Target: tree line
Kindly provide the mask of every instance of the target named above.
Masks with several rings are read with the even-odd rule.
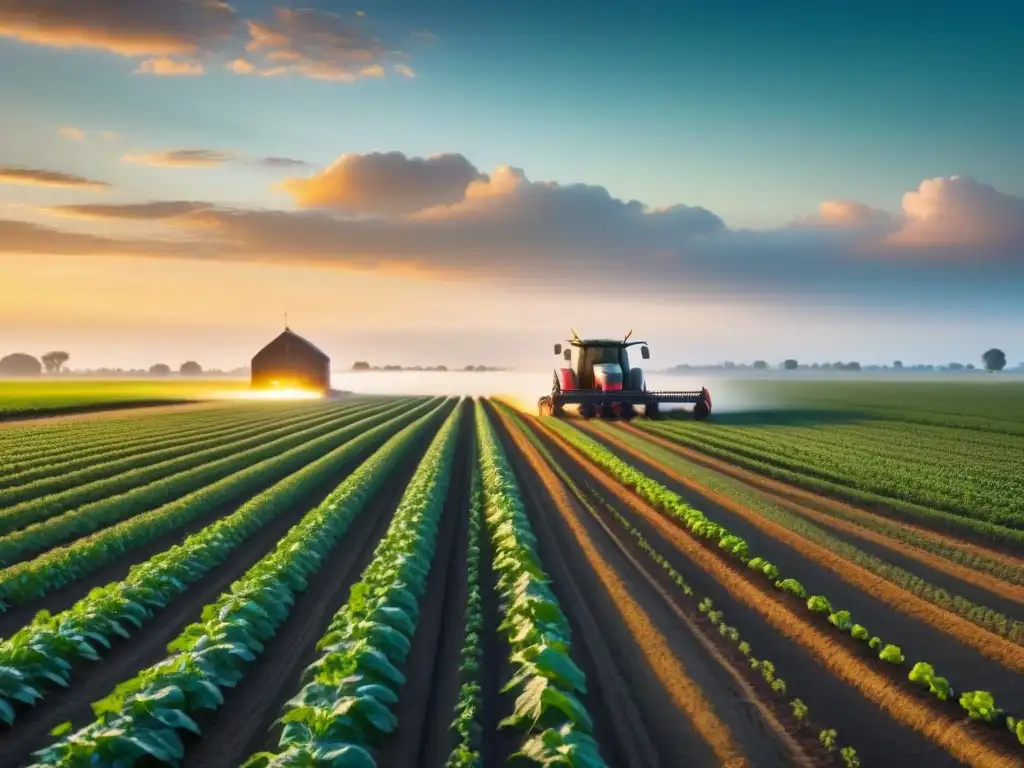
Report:
[[[807,364],[791,358],[779,364],[779,368],[785,370],[831,370],[858,371],[862,370],[861,364],[855,361],[845,362],[839,361]],[[964,371],[976,370],[976,366],[972,363],[951,362],[943,366],[925,365],[905,366],[902,361],[897,360],[890,366],[866,366],[870,370],[885,369],[931,371],[935,370]],[[727,361],[719,365],[699,366],[683,364],[675,366],[669,370],[680,371],[698,369],[712,369],[731,370],[742,369],[767,370],[771,368],[770,364],[763,360],[757,360],[751,365]],[[1007,357],[1002,350],[992,348],[983,353],[980,359],[985,370],[992,372],[1003,370],[1007,364]]]
[[[42,375],[44,372],[51,375],[69,372],[66,365],[70,358],[69,352],[61,351],[51,351],[38,358],[26,353],[13,353],[0,358],[0,375],[5,376],[27,377]],[[179,366],[178,373],[183,376],[198,376],[204,373],[202,366],[196,361],[186,361]],[[149,367],[148,374],[155,376],[170,376],[173,370],[168,364],[158,363]],[[142,374],[147,372],[142,370],[129,371],[102,369],[98,373],[119,373]]]

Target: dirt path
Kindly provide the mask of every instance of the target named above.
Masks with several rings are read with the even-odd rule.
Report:
[[[376,756],[379,765],[415,768],[442,768],[453,746],[449,730],[458,693],[460,653],[464,635],[465,613],[468,590],[467,560],[472,430],[474,426],[471,407],[467,400],[460,429],[450,484],[419,620],[405,668],[406,682],[399,694],[399,702],[394,710],[399,726]]]
[[[386,531],[392,516],[434,432],[421,436],[412,451],[390,475],[391,479],[362,512],[312,580],[309,588],[298,597],[286,620],[238,685],[224,692],[225,702],[218,711],[196,718],[204,735],[188,739],[185,763],[191,768],[216,768],[239,765],[255,752],[269,746],[276,748],[280,729],[274,722],[280,717],[284,704],[299,691],[301,671],[319,657],[316,644],[326,631],[335,613],[348,600],[349,592],[373,557],[375,548]]]
[[[214,601],[255,563],[273,549],[282,536],[310,510],[316,507],[360,463],[355,460],[333,478],[311,492],[309,499],[271,521],[240,547],[229,560],[219,565],[161,610],[129,639],[114,638],[111,649],[103,653],[99,662],[81,662],[75,665],[69,689],[51,688],[36,706],[19,713],[14,729],[0,735],[0,749],[6,766],[28,760],[31,752],[51,743],[50,728],[69,719],[78,728],[92,719],[90,704],[108,694],[117,684],[166,657],[166,646],[190,623],[198,620],[203,607]],[[348,534],[356,538],[360,526],[366,527],[371,514],[357,520]]]
[[[629,505],[645,534],[651,533],[683,556],[673,561],[714,598],[716,607],[723,607],[727,617],[745,614],[740,635],[756,634],[756,647],[767,648],[766,657],[775,661],[781,675],[794,684],[814,711],[842,713],[844,719],[836,726],[864,756],[865,765],[892,764],[897,758],[915,764],[946,765],[951,757],[973,766],[1018,765],[1016,750],[1004,734],[967,723],[953,701],[941,704],[893,674],[888,664],[860,658],[860,645],[849,637],[813,625],[796,598],[776,592],[719,554],[716,548],[689,536],[677,525],[591,465],[582,463],[590,477],[607,491]],[[807,655],[832,674],[824,677],[807,661]],[[767,630],[743,627],[752,618]],[[940,745],[948,754],[943,756],[934,745]],[[846,684],[836,690],[835,681]],[[884,713],[892,720],[878,717]]]
[[[1024,570],[1024,558],[885,515],[881,515],[842,501],[760,474],[693,449],[649,431],[621,423],[618,427],[631,434],[648,440],[675,453],[684,458],[739,480],[769,494],[797,502],[805,508],[831,513],[869,525],[874,521],[884,521],[885,525],[902,531],[910,538],[928,539],[949,549],[1003,563],[1013,568]],[[884,537],[894,543],[889,546],[904,549],[908,556],[917,557],[919,553],[935,557],[925,550],[915,548],[905,540],[894,540]],[[856,536],[874,532],[860,526],[847,523],[857,529]],[[854,534],[853,528],[843,528]],[[837,522],[846,522],[832,517]]]
[[[536,509],[537,533],[543,548],[546,540],[552,542],[552,557],[542,554],[545,563],[565,563],[571,579],[579,585],[581,596],[575,600],[560,599],[571,620],[578,607],[576,600],[591,608],[599,624],[598,636],[607,641],[612,656],[608,661],[618,673],[639,714],[639,725],[618,724],[650,751],[640,765],[793,765],[801,762],[782,758],[769,732],[752,712],[751,703],[706,648],[689,634],[687,627],[649,578],[636,568],[636,560],[629,557],[575,500],[535,450],[516,431],[504,433],[526,496],[543,497],[546,506]],[[591,706],[612,708],[613,723],[619,715],[607,693],[602,692],[599,702],[590,697]],[[574,633],[574,649],[591,643],[591,636]],[[553,572],[556,594],[562,582]],[[609,755],[610,765],[625,764]]]

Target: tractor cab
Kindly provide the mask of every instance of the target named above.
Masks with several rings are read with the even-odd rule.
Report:
[[[623,339],[581,339],[574,330],[567,346],[554,344],[554,354],[562,357],[570,366],[558,368],[553,372],[551,394],[541,397],[537,403],[540,415],[562,416],[566,405],[578,405],[584,419],[596,416],[630,418],[634,415],[636,406],[643,406],[645,415],[650,418],[657,418],[661,404],[678,403],[694,404],[694,418],[700,420],[707,419],[711,409],[710,395],[705,387],[698,391],[649,391],[645,383],[643,369],[631,366],[627,348],[639,345],[642,359],[649,359],[650,353],[645,341],[630,341],[631,332]]]

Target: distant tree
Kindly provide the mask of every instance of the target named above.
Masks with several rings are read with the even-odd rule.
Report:
[[[171,367],[162,363],[152,365],[149,369],[149,374],[156,376],[168,376],[171,372]]]
[[[972,371],[976,369],[975,365],[973,363],[970,363],[966,364],[966,369],[970,371]]]
[[[860,371],[861,367],[860,362],[853,361],[841,366],[843,370],[856,371]]]
[[[70,356],[67,352],[59,351],[51,351],[42,356],[41,361],[48,373],[59,373],[62,367],[68,360]]]
[[[895,360],[893,364],[893,368],[896,369],[902,369],[903,367],[903,362],[899,360]]]
[[[13,376],[35,376],[41,374],[42,370],[42,365],[39,360],[30,355],[22,353],[12,353],[0,359],[0,375]]]
[[[471,364],[470,365],[466,365],[463,370],[469,372],[474,371],[476,367]]]
[[[187,361],[181,365],[179,371],[181,375],[190,376],[197,376],[202,374],[202,369],[201,365],[194,361]]]
[[[988,371],[1001,371],[1006,365],[1006,356],[1004,352],[994,348],[987,351],[982,355],[982,359]]]
[[[731,370],[736,368],[736,364],[732,361],[725,361],[724,365],[724,369]]]
[[[477,372],[485,372],[488,370],[486,366],[482,365],[477,365],[474,370]]]
[[[951,371],[959,371],[964,370],[965,366],[963,364],[956,362],[952,362],[947,365],[947,368]]]
[[[449,369],[444,365],[439,365],[437,366],[436,366],[435,370],[441,372],[445,372]]]
[[[366,371],[370,370],[370,366],[369,362],[365,361],[355,361],[352,367],[352,371]]]
[[[766,370],[769,366],[767,362],[763,360],[758,360],[753,363],[753,368],[756,370]]]
[[[794,359],[788,359],[784,361],[783,366],[785,370],[798,370],[798,361]]]

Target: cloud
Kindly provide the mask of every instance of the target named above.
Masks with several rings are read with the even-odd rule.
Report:
[[[230,35],[237,22],[237,14],[231,6],[220,0],[150,0],[128,3],[121,0],[46,0],[0,0],[0,37],[13,38],[22,42],[65,49],[100,49],[124,56],[163,56],[192,54],[215,45]]]
[[[184,217],[210,208],[209,204],[190,201],[156,201],[147,203],[131,204],[92,204],[56,206],[42,209],[46,213],[68,217],[95,220],[157,221]]]
[[[176,149],[147,153],[126,155],[122,158],[124,162],[128,163],[161,167],[217,167],[236,160],[235,153],[201,149]]]
[[[227,63],[227,68],[236,74],[244,75],[253,73],[256,67],[249,61],[243,58],[237,58]]]
[[[270,21],[247,20],[249,39],[246,49],[251,57],[261,60],[257,73],[269,77],[296,75],[324,81],[353,82],[362,77],[380,77],[384,75],[382,64],[397,54],[366,32],[360,24],[345,20],[334,14],[327,14],[308,9],[279,8],[274,8],[273,17]]]
[[[890,242],[905,245],[923,245],[942,246],[976,244],[1024,244],[1024,199],[1002,193],[992,187],[965,176],[946,177],[923,180],[917,190],[908,192],[903,196],[902,205],[904,220],[902,227],[889,238]]]
[[[78,233],[60,231],[21,221],[0,220],[0,251],[8,253],[63,255],[172,255],[173,250],[168,244],[145,241],[130,241]]]
[[[354,82],[359,79],[385,77],[385,67],[404,55],[374,37],[364,28],[365,14],[344,19],[337,14],[307,9],[274,8],[269,19],[244,18],[225,0],[141,0],[129,3],[124,0],[0,0],[0,36],[31,44],[66,49],[100,50],[131,58],[144,58],[136,73],[169,76],[195,76],[206,72],[206,60],[228,58],[227,70],[243,75],[254,74],[270,77],[292,75],[333,82]]]
[[[396,64],[394,68],[395,73],[411,79],[416,77],[416,73],[407,65],[403,64]]]
[[[59,172],[10,166],[0,166],[0,183],[16,184],[49,187],[100,190],[107,190],[112,186],[108,183],[97,181],[74,175]]]
[[[852,298],[862,303],[886,300],[900,306],[933,300],[952,312],[998,297],[1019,302],[1019,286],[1024,283],[1024,237],[1018,214],[1024,201],[980,184],[951,178],[923,184],[906,198],[902,214],[889,216],[854,202],[827,202],[813,215],[776,229],[755,231],[731,228],[710,210],[688,204],[653,208],[634,200],[618,199],[602,186],[533,181],[520,169],[504,165],[485,175],[459,154],[412,159],[398,152],[341,156],[337,162],[311,177],[286,181],[300,210],[239,209],[202,201],[168,201],[132,204],[61,206],[48,212],[69,216],[163,223],[167,237],[152,240],[150,255],[232,260],[252,260],[356,269],[383,270],[501,285],[505,290],[583,291],[598,301],[613,295],[643,295],[659,301],[688,301],[718,297],[834,303]],[[947,236],[922,241],[921,225]],[[121,241],[96,247],[129,247]]]
[[[167,57],[155,57],[143,61],[135,72],[139,74],[147,74],[161,76],[198,76],[204,74],[205,70],[204,66],[200,63],[192,61],[178,60]]]
[[[85,133],[80,129],[68,126],[61,126],[58,130],[59,135],[74,141],[83,141],[85,138]]]
[[[291,169],[303,167],[309,167],[311,163],[301,160],[284,157],[271,157],[256,158],[255,163],[263,167],[274,169]]]
[[[876,228],[891,227],[894,223],[894,218],[886,212],[872,208],[860,202],[849,200],[830,200],[821,202],[818,212],[814,215],[795,219],[790,225],[796,227]]]
[[[346,154],[321,172],[306,178],[288,178],[278,186],[292,196],[298,206],[304,208],[324,208],[364,215],[399,215],[411,213],[433,206],[453,203],[462,200],[470,183],[486,178],[462,154],[440,154],[425,158],[410,158],[399,152],[363,154]]]
[[[120,139],[120,135],[116,132],[112,131],[106,131],[102,132],[102,138],[108,141],[116,141]]]

